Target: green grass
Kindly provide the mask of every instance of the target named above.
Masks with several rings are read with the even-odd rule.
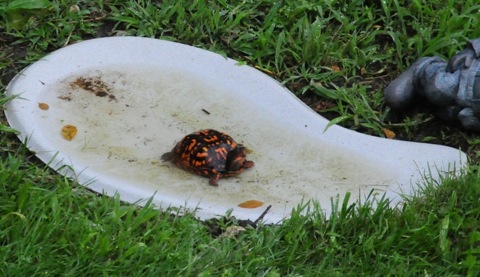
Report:
[[[18,141],[2,115],[0,119],[0,276],[97,276],[102,275],[151,276],[286,276],[388,276],[477,276],[480,270],[480,207],[480,178],[478,174],[478,149],[480,142],[476,136],[435,120],[427,108],[395,120],[383,103],[382,88],[419,57],[431,55],[449,57],[464,46],[467,39],[480,36],[479,4],[472,0],[459,4],[455,1],[292,1],[172,1],[69,1],[17,1],[0,4],[0,89],[2,93],[12,77],[22,69],[51,51],[75,42],[100,36],[123,34],[160,38],[181,42],[223,54],[264,71],[284,84],[301,98],[313,98],[330,104],[318,111],[334,122],[364,133],[383,136],[382,127],[394,130],[399,138],[451,145],[467,151],[473,162],[466,173],[458,179],[446,178],[438,183],[426,178],[421,190],[401,207],[389,207],[387,198],[372,206],[371,202],[348,204],[349,195],[331,201],[335,212],[326,219],[316,203],[301,205],[282,225],[250,227],[234,238],[220,237],[212,229],[221,231],[241,223],[228,216],[216,222],[199,222],[193,215],[171,216],[177,211],[161,212],[148,205],[143,208],[123,203],[118,199],[100,196],[51,171]],[[9,100],[0,96],[0,105]]]
[[[10,155],[0,164],[1,192],[3,200],[0,210],[0,269],[3,276],[46,275],[97,276],[102,274],[113,275],[138,275],[233,276],[244,275],[279,276],[287,274],[311,276],[320,275],[383,275],[392,274],[401,276],[424,275],[435,276],[477,274],[480,269],[479,260],[480,233],[478,200],[480,193],[479,177],[473,174],[458,180],[445,179],[440,186],[426,185],[420,195],[402,208],[390,208],[387,200],[380,201],[374,208],[369,202],[355,205],[348,204],[348,197],[333,202],[336,211],[327,219],[315,204],[302,206],[292,213],[291,218],[281,225],[250,228],[236,238],[212,237],[207,226],[188,215],[180,217],[157,211],[148,205],[142,208],[121,203],[118,199],[98,196],[43,168],[39,168],[18,155]],[[219,225],[221,229],[237,224],[231,217]]]

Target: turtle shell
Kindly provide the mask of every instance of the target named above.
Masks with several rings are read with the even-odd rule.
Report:
[[[199,175],[210,178],[210,185],[217,185],[218,179],[239,174],[246,168],[252,167],[254,163],[246,160],[246,148],[241,145],[236,143],[232,137],[222,132],[211,129],[207,129],[192,133],[186,136],[179,142],[176,145],[171,152],[166,153],[161,157],[165,161],[171,161],[176,165],[184,169]]]

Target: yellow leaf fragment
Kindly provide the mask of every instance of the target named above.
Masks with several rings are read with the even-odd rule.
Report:
[[[264,203],[260,201],[256,200],[249,200],[239,204],[238,206],[242,208],[251,208],[251,209],[259,207],[263,205]]]
[[[384,128],[382,128],[382,130],[384,134],[386,137],[387,138],[391,139],[395,138],[396,134],[392,131],[388,129]]]
[[[234,238],[242,232],[244,232],[247,230],[243,227],[239,226],[230,226],[226,228],[225,232],[224,232],[219,236],[222,237]]]
[[[71,125],[65,125],[62,129],[62,135],[65,139],[70,141],[71,140],[74,138],[77,133],[77,128],[75,126]]]
[[[341,70],[341,68],[339,66],[333,65],[330,67],[332,71],[336,72],[340,72]]]
[[[38,103],[38,107],[42,110],[47,110],[49,109],[49,105],[46,103]]]

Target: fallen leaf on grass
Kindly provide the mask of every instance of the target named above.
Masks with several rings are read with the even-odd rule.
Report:
[[[264,203],[260,201],[256,200],[249,200],[239,204],[238,206],[242,208],[256,208],[262,206]]]
[[[38,107],[42,110],[47,110],[49,109],[49,105],[46,103],[38,103]]]
[[[333,65],[329,68],[331,68],[333,72],[340,72],[341,70],[341,68],[339,66]]]
[[[257,65],[253,66],[257,69],[262,71],[272,77],[275,77],[276,76],[275,72],[269,70],[260,66]]]
[[[243,227],[239,226],[230,226],[226,228],[225,232],[224,232],[219,236],[221,237],[225,237],[234,238],[239,234],[242,232],[246,231],[247,230]]]
[[[70,141],[71,140],[74,138],[77,133],[77,128],[75,126],[71,125],[67,125],[62,128],[62,135],[65,139]]]
[[[383,133],[385,134],[386,138],[392,139],[395,138],[396,134],[392,131],[388,129],[384,128],[382,128]]]

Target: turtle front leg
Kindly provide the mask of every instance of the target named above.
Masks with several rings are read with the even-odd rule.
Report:
[[[243,168],[250,168],[254,166],[254,162],[252,161],[245,160],[243,164]]]
[[[211,177],[209,183],[212,186],[218,186],[218,182],[221,177],[221,174],[219,173],[217,173]]]

